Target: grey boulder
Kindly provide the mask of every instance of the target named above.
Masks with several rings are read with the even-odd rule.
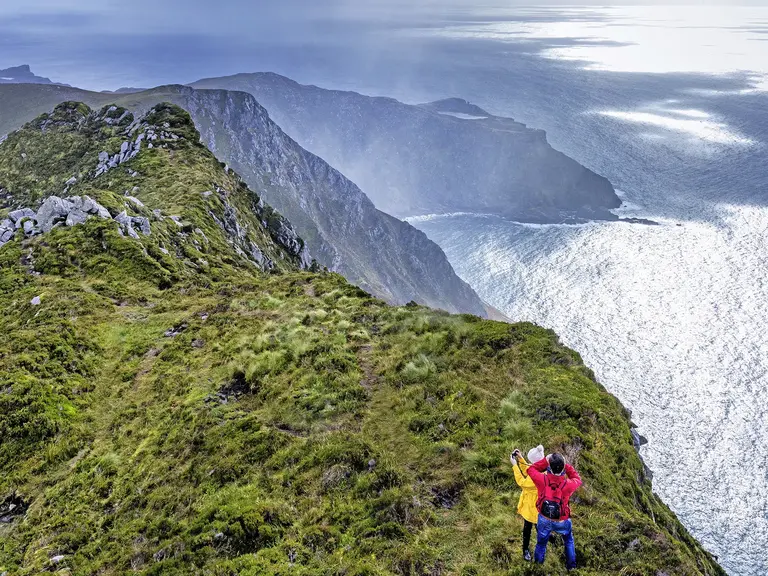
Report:
[[[45,200],[43,204],[38,211],[36,218],[37,223],[43,232],[48,232],[60,221],[64,221],[70,212],[75,208],[73,203],[56,196],[52,196]]]
[[[111,219],[111,216],[106,208],[98,203],[87,195],[80,197],[73,197],[66,199],[72,202],[75,208],[90,215],[95,215],[105,219]]]
[[[16,228],[20,227],[20,223],[23,218],[35,218],[35,212],[28,208],[24,208],[17,210],[13,211],[8,214],[8,218],[16,224]]]
[[[4,219],[0,224],[0,246],[1,246],[8,242],[14,236],[16,227],[14,223],[9,219]]]
[[[151,235],[151,230],[150,223],[148,219],[144,217],[134,217],[128,216],[126,211],[122,211],[115,219],[120,225],[123,232],[133,238],[138,239],[139,237],[135,227],[144,235]]]
[[[65,222],[66,226],[72,226],[84,223],[88,217],[87,213],[79,209],[75,208],[68,214]]]
[[[134,226],[137,226],[141,232],[145,235],[151,235],[151,230],[150,223],[148,219],[144,217],[133,217],[132,219]]]
[[[115,221],[120,225],[122,231],[129,236],[137,240],[139,237],[137,233],[133,227],[133,221],[132,217],[128,216],[126,211],[123,211],[115,217]]]

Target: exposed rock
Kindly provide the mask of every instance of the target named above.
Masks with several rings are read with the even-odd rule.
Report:
[[[179,88],[177,95],[167,97],[189,111],[201,131],[202,141],[256,190],[263,190],[267,201],[290,222],[296,234],[285,233],[280,224],[272,222],[261,198],[254,202],[254,211],[267,221],[274,242],[285,245],[306,268],[310,266],[314,257],[320,265],[340,273],[362,288],[387,301],[400,304],[413,300],[437,308],[486,316],[485,308],[477,294],[456,275],[442,250],[424,234],[409,224],[380,212],[358,187],[322,159],[306,151],[284,133],[255,99],[245,93],[229,93]],[[235,246],[250,260],[257,261],[248,245]],[[304,252],[296,241],[298,237],[312,240]],[[264,189],[265,180],[271,185]]]
[[[133,218],[127,215],[127,211],[123,211],[115,217],[115,221],[119,224],[122,232],[135,239],[139,239],[138,233],[134,230],[133,225]]]
[[[134,217],[128,216],[126,211],[123,211],[114,218],[120,224],[122,232],[135,239],[139,238],[138,234],[135,229],[136,226],[144,235],[151,235],[151,227],[148,219],[144,217]]]
[[[36,217],[38,227],[44,232],[49,232],[57,223],[65,221],[68,215],[74,208],[73,203],[56,196],[51,196],[46,199],[38,211]]]
[[[299,258],[302,268],[309,268],[311,262],[311,258],[308,250],[303,241],[287,220],[281,217],[276,225],[267,226],[274,239],[291,253]]]
[[[145,133],[140,133],[137,137],[135,141],[125,141],[121,143],[121,147],[119,152],[111,156],[105,151],[101,152],[98,157],[98,163],[93,175],[94,178],[100,176],[110,170],[117,167],[122,164],[131,160],[137,156],[141,149],[141,144],[145,137]]]
[[[37,306],[41,304],[41,297],[39,296],[35,296],[30,302],[31,305],[33,306]]]
[[[270,270],[274,268],[274,264],[269,258],[265,256],[261,250],[255,243],[251,242],[250,245],[250,255],[253,261],[257,263],[263,270]]]
[[[149,220],[145,217],[133,217],[132,219],[134,226],[138,227],[142,234],[147,235],[151,235],[151,229]]]
[[[172,338],[177,336],[188,328],[188,324],[184,323],[180,325],[167,330],[163,335],[167,338]]]
[[[105,219],[111,219],[111,216],[106,208],[87,196],[81,197],[77,196],[69,197],[63,199],[57,196],[50,196],[43,203],[36,214],[31,208],[22,208],[9,213],[9,218],[0,222],[0,245],[4,244],[13,237],[15,230],[22,229],[23,233],[27,236],[50,231],[57,225],[61,223],[67,226],[72,226],[83,223],[91,216],[95,216]]]
[[[68,213],[65,223],[67,227],[68,226],[72,226],[83,223],[88,219],[88,214],[76,208]]]
[[[65,556],[63,555],[57,555],[53,557],[50,560],[52,564],[58,564],[62,562],[65,558]]]
[[[92,199],[88,196],[83,196],[82,205],[80,209],[87,213],[95,215],[103,219],[110,219],[111,216],[108,210],[103,206]]]
[[[21,209],[12,211],[8,214],[8,218],[16,224],[16,228],[19,228],[21,224],[21,220],[25,218],[35,218],[35,212],[28,208],[23,208]]]
[[[639,448],[647,444],[648,444],[648,440],[643,436],[634,428],[631,428],[631,433],[634,447],[639,450]]]
[[[28,507],[28,503],[20,496],[16,493],[12,493],[0,502],[0,524],[6,524],[10,523],[17,518],[24,515]]]
[[[15,231],[15,225],[9,218],[0,222],[0,246],[1,246],[11,240],[14,235]]]
[[[126,194],[126,199],[133,203],[135,205],[141,208],[144,208],[145,206],[139,199],[133,196],[127,195]]]

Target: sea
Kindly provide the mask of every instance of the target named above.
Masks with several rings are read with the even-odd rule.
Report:
[[[366,1],[303,24],[299,33],[254,34],[175,30],[138,30],[114,36],[79,22],[75,42],[56,21],[0,22],[0,68],[28,62],[38,74],[91,89],[154,85],[247,71],[276,71],[304,83],[394,97],[414,103],[449,97],[465,98],[489,111],[546,130],[551,145],[613,181],[624,203],[618,215],[653,220],[657,225],[604,222],[535,225],[484,214],[419,214],[407,219],[441,246],[459,275],[474,287],[483,299],[515,320],[527,320],[556,330],[564,343],[580,352],[600,381],[632,411],[632,419],[649,442],[640,452],[654,474],[654,489],[732,576],[768,575],[768,251],[768,6],[705,6],[523,7],[491,0],[483,3],[411,3],[411,9],[368,9]]]

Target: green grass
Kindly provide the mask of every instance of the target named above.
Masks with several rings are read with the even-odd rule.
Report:
[[[553,547],[544,568],[524,564],[520,552],[522,523],[515,513],[519,493],[507,458],[512,448],[538,444],[567,453],[585,480],[572,505],[581,574],[666,575],[724,574],[654,493],[632,444],[627,411],[596,382],[577,354],[561,345],[553,332],[525,323],[508,325],[411,306],[390,308],[334,274],[300,272],[247,209],[255,194],[236,185],[204,148],[183,145],[141,154],[131,166],[142,174],[137,194],[148,208],[179,214],[208,238],[208,243],[167,220],[153,221],[153,234],[138,241],[120,237],[113,222],[95,221],[24,241],[17,239],[0,249],[0,503],[13,496],[29,505],[24,515],[0,527],[0,572],[24,576],[49,571],[74,575],[150,574],[388,576],[565,574],[559,548]],[[223,208],[199,193],[213,182],[228,186],[252,237],[282,265],[274,274],[265,273],[241,259],[207,212]],[[111,172],[78,190],[118,204],[127,174]]]

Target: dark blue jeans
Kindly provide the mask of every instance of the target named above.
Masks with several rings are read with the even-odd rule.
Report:
[[[568,570],[576,568],[576,557],[574,540],[572,530],[572,524],[570,519],[560,522],[551,520],[539,514],[537,528],[537,543],[534,555],[535,562],[540,564],[544,562],[548,542],[552,532],[562,535],[565,548],[566,558],[566,566]]]

